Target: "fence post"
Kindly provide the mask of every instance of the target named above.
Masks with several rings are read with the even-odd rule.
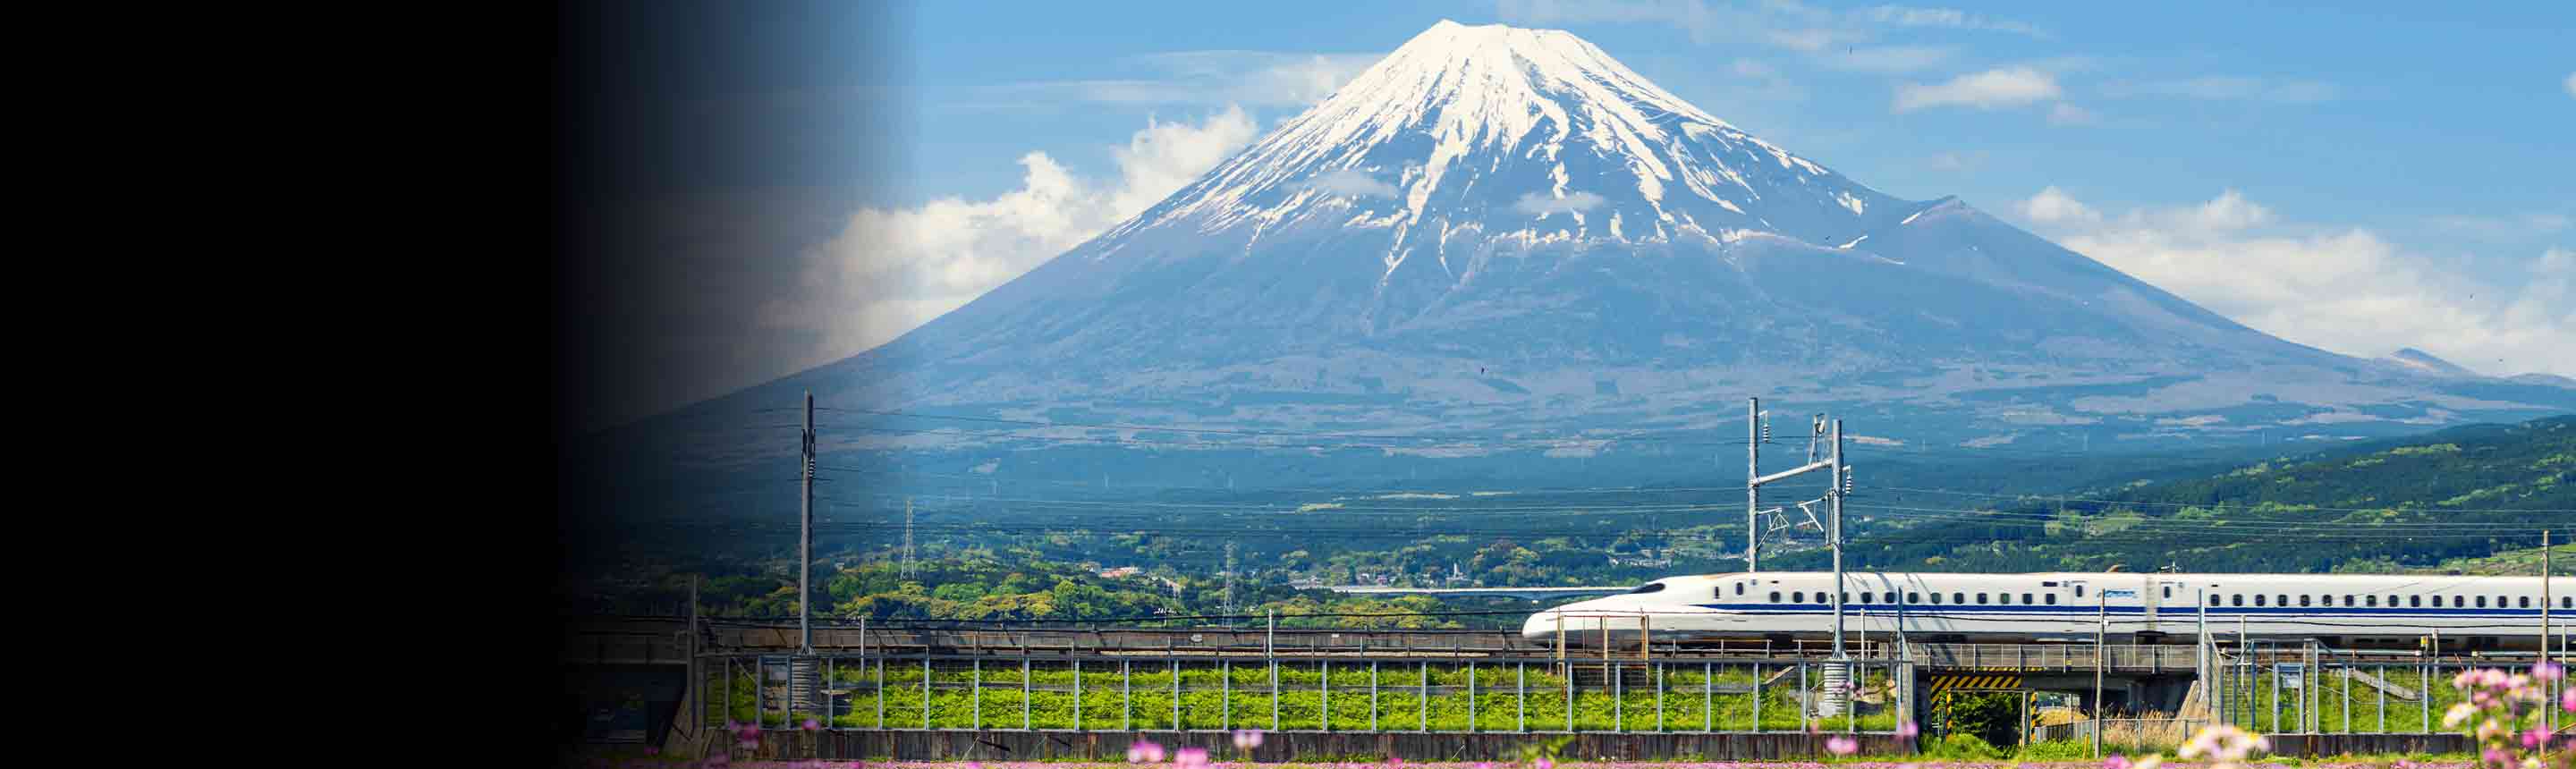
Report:
[[[1023,725],[1022,729],[1027,730],[1033,728],[1033,708],[1032,661],[1024,656],[1022,673]]]
[[[1082,675],[1079,658],[1072,660],[1073,694],[1073,728],[1077,731],[1082,731]]]
[[[971,661],[970,676],[970,721],[969,728],[978,730],[982,729],[981,716],[981,661],[980,657]]]
[[[932,675],[932,663],[931,658],[925,655],[922,660],[923,679],[922,684],[923,701],[922,712],[922,729],[927,730],[932,729],[932,709],[931,705],[932,689],[931,681]]]
[[[1763,676],[1763,664],[1758,662],[1753,664],[1753,673],[1751,681],[1751,687],[1752,705],[1751,709],[1752,729],[1753,733],[1760,733],[1762,729],[1761,713]]]
[[[1172,680],[1172,714],[1171,723],[1174,731],[1180,731],[1184,729],[1182,722],[1182,714],[1181,661],[1176,657],[1171,660]]]
[[[1419,705],[1417,709],[1418,717],[1418,731],[1428,732],[1427,716],[1430,703],[1428,668],[1428,661],[1420,662],[1419,694],[1418,695]]]
[[[1714,732],[1714,700],[1713,695],[1715,684],[1713,663],[1703,662],[1703,676],[1704,680],[1703,689],[1703,733]]]
[[[1132,661],[1121,659],[1121,731],[1133,731],[1132,714]]]
[[[1466,731],[1472,733],[1477,731],[1477,716],[1476,669],[1474,661],[1470,661],[1466,665],[1468,694],[1468,719]]]
[[[880,655],[875,661],[874,669],[876,706],[875,711],[875,727],[881,730],[885,729],[885,671],[886,659]]]
[[[1231,671],[1230,660],[1220,660],[1221,698],[1220,729],[1228,730],[1232,729],[1231,714]]]
[[[1517,663],[1516,684],[1516,732],[1527,732],[1526,719],[1527,691],[1526,686],[1526,661]]]
[[[1380,663],[1373,659],[1370,664],[1369,707],[1369,729],[1373,731],[1380,731],[1379,718],[1379,680],[1381,669]]]
[[[1330,688],[1329,683],[1330,659],[1325,659],[1321,661],[1320,687],[1319,729],[1328,733],[1331,729],[1329,720]]]

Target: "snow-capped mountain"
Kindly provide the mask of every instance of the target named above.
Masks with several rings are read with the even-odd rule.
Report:
[[[2259,333],[1949,198],[1916,202],[1888,195],[1740,129],[1660,88],[1571,33],[1442,22],[1144,213],[889,345],[691,410],[704,415],[782,404],[804,389],[845,408],[980,415],[994,419],[1402,434],[1611,436],[1716,430],[1752,395],[1833,406],[1867,428],[1920,446],[2071,445],[2078,430],[2131,446],[2298,431],[2333,436],[2399,432],[2473,418],[2503,418],[2576,409],[2576,391],[2422,371],[2335,355]],[[925,446],[908,433],[849,440]],[[1183,433],[1175,443],[1244,444]],[[1124,427],[1081,434],[1136,436]]]

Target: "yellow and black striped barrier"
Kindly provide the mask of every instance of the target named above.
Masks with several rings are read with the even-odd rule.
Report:
[[[1934,692],[1953,691],[2016,691],[2022,688],[2023,676],[2019,674],[1935,674],[1927,676],[1929,689]]]

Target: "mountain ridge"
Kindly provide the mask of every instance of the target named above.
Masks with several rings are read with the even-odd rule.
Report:
[[[1032,440],[1131,439],[1147,431],[1090,424],[1237,426],[1268,430],[1565,437],[1564,456],[1592,456],[1640,436],[1742,429],[1741,399],[1751,394],[1831,408],[1930,446],[2135,446],[2389,435],[2481,419],[2515,419],[2576,409],[2576,391],[2541,382],[2449,378],[2395,363],[2342,356],[2266,335],[1950,198],[1911,202],[1882,193],[1688,105],[1568,32],[1442,23],[1146,211],[887,345],[686,410],[690,419],[774,406],[811,389],[826,405],[1067,425],[1000,429],[954,422],[842,439],[834,449],[1034,457]],[[1386,449],[1421,456],[1477,456],[1499,450],[1463,441],[1440,449]],[[1260,442],[1184,437],[1173,447],[1263,450]]]

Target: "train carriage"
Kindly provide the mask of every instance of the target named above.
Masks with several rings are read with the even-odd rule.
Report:
[[[2536,649],[2548,616],[2551,634],[2564,638],[2576,613],[2576,578],[2502,577],[2414,575],[2107,573],[1998,574],[1845,572],[1841,589],[1845,633],[1919,642],[2037,642],[2092,639],[2098,628],[2125,643],[2191,643],[2202,632],[2261,640],[2322,639],[2341,648],[2414,648],[2437,641],[2446,649]],[[1524,623],[1523,634],[1534,639],[1562,636],[1575,643],[1642,633],[1701,639],[1813,639],[1832,635],[1836,584],[1830,572],[1761,572],[1669,577],[1652,581],[1623,594],[1569,604],[1536,613]]]

